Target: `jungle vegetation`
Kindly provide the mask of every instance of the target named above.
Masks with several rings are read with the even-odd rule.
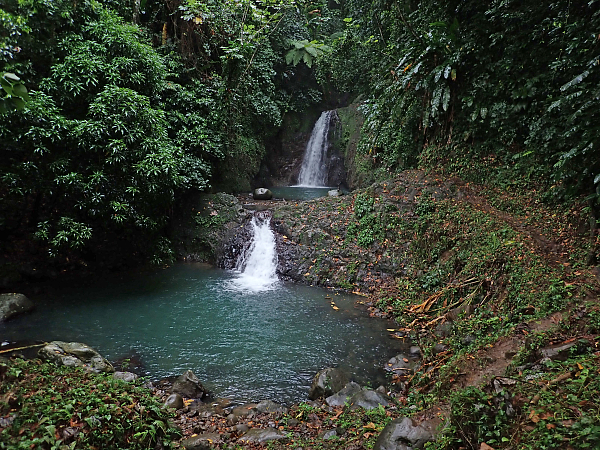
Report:
[[[0,114],[0,229],[8,247],[18,241],[43,250],[56,262],[101,260],[116,249],[139,260],[168,261],[173,257],[167,231],[174,203],[186,193],[211,190],[248,191],[266,153],[266,143],[277,134],[285,113],[302,111],[342,92],[360,100],[365,120],[359,152],[365,156],[365,170],[380,178],[415,166],[432,167],[473,181],[498,184],[508,189],[543,189],[546,201],[563,201],[587,195],[593,231],[600,193],[599,120],[600,72],[600,3],[596,0],[542,1],[495,0],[487,3],[473,0],[430,1],[298,0],[131,0],[5,0],[0,10],[0,55],[3,95]]]

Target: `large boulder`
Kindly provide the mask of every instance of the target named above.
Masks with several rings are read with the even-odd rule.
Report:
[[[17,293],[7,293],[3,294],[0,294],[0,322],[5,321],[16,315],[31,311],[34,307],[33,302],[23,294]]]
[[[354,382],[350,382],[342,389],[333,395],[329,396],[325,400],[328,406],[336,407],[337,406],[343,406],[347,403],[350,403],[351,399],[354,395],[358,393],[362,390],[361,386]]]
[[[52,341],[39,350],[38,354],[43,359],[54,363],[60,365],[78,367],[83,367],[90,371],[98,373],[103,372],[114,372],[113,366],[94,349],[85,344],[76,342]]]
[[[272,192],[268,189],[264,188],[258,188],[253,191],[253,198],[256,200],[271,200],[273,196]]]
[[[441,429],[442,421],[438,419],[432,419],[419,424],[407,417],[401,417],[392,421],[383,429],[372,450],[403,450],[422,449],[427,442],[435,441]]]
[[[170,391],[176,393],[186,398],[203,398],[208,396],[208,390],[206,390],[197,377],[190,369],[176,379]]]
[[[164,408],[180,409],[184,407],[184,403],[183,399],[180,394],[173,393],[168,396],[164,403]]]
[[[350,401],[350,405],[352,409],[356,409],[361,408],[369,410],[377,408],[381,405],[385,407],[389,405],[389,397],[381,392],[363,388],[362,390],[351,397]]]
[[[335,368],[327,368],[318,372],[314,377],[308,393],[309,399],[314,400],[321,397],[328,397],[338,392],[345,387],[349,380],[345,373],[341,369]]]

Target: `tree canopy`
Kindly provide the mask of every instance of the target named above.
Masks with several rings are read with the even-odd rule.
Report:
[[[92,254],[106,242],[127,242],[126,252],[159,262],[171,259],[166,229],[175,199],[191,190],[247,190],[266,153],[266,142],[277,133],[287,112],[300,112],[339,92],[359,98],[365,119],[359,151],[365,156],[371,177],[382,177],[409,167],[434,166],[476,181],[497,180],[507,186],[541,182],[549,199],[563,199],[573,195],[588,195],[593,209],[598,210],[600,179],[598,100],[600,93],[600,9],[598,0],[559,2],[453,0],[448,2],[363,0],[330,1],[252,0],[136,0],[124,3],[113,0],[6,0],[0,10],[0,59],[2,66],[0,112],[1,229],[10,237],[35,236],[51,255],[66,258],[72,252]]]

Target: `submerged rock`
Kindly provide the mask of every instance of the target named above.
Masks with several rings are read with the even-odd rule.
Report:
[[[191,370],[188,370],[176,380],[171,388],[171,392],[179,394],[183,397],[188,398],[202,398],[208,396],[208,390],[206,390],[197,377]]]
[[[22,294],[18,293],[6,293],[4,294],[0,294],[0,322],[5,321],[17,315],[31,311],[34,307],[33,302],[29,298]]]
[[[114,372],[113,366],[95,350],[87,345],[82,343],[75,342],[53,341],[40,349],[38,353],[41,358],[59,365],[78,367],[83,367],[90,371],[98,373],[103,372]]]
[[[313,379],[308,395],[309,399],[314,400],[321,397],[328,397],[338,392],[344,388],[349,381],[347,376],[341,369],[335,368],[327,368],[318,372]]]

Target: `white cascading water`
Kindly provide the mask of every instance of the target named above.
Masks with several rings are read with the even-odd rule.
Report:
[[[328,148],[328,137],[331,119],[332,111],[323,111],[315,124],[306,148],[298,180],[298,185],[304,187],[325,187],[327,183],[328,171],[326,156]]]
[[[253,232],[253,238],[251,244],[240,256],[237,262],[235,270],[239,272],[239,276],[233,281],[233,287],[239,290],[248,290],[254,292],[273,289],[278,281],[276,273],[277,261],[276,243],[274,234],[270,227],[270,216],[255,214],[252,219],[251,224]]]

